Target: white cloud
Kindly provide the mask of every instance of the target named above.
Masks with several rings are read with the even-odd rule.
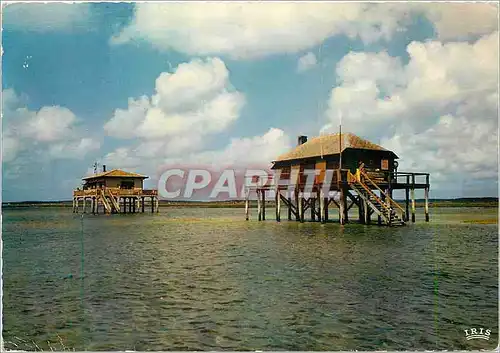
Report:
[[[320,3],[245,3],[215,2],[213,3],[165,3],[161,4],[145,3],[136,4],[135,14],[132,23],[111,39],[112,43],[118,44],[139,38],[146,39],[159,49],[173,49],[191,55],[228,55],[234,58],[248,58],[259,57],[271,54],[297,52],[313,47],[329,37],[338,34],[345,34],[351,37],[359,37],[367,43],[381,39],[390,39],[395,31],[402,28],[402,23],[407,20],[405,7],[399,6],[375,7],[369,4],[355,3],[350,4]]]
[[[81,158],[88,152],[99,148],[100,144],[92,139],[83,137],[78,128],[78,119],[68,108],[57,106],[46,106],[37,111],[31,111],[25,106],[18,95],[11,89],[7,89],[2,92],[3,100],[3,110],[2,114],[3,132],[2,157],[3,162],[13,162],[22,151],[41,155],[50,159],[71,158]]]
[[[103,163],[109,165],[118,165],[123,169],[138,170],[147,175],[153,176],[164,167],[175,164],[204,166],[202,165],[247,167],[252,165],[265,166],[272,160],[292,147],[290,138],[281,129],[271,128],[262,135],[242,138],[232,138],[228,144],[223,149],[193,152],[184,151],[178,154],[165,153],[171,146],[159,143],[155,146],[155,142],[148,141],[140,144],[136,147],[121,147],[103,157]],[[180,142],[175,140],[168,142],[176,144]],[[154,149],[159,153],[151,153]],[[184,143],[191,143],[189,140]]]
[[[111,39],[112,43],[119,44],[138,39],[145,39],[158,49],[165,50],[171,49],[191,55],[227,55],[233,58],[252,58],[281,53],[296,53],[314,47],[330,37],[337,35],[345,35],[352,39],[359,38],[366,43],[382,40],[390,40],[396,32],[405,30],[414,15],[424,15],[434,24],[441,39],[457,39],[492,33],[497,27],[497,9],[494,5],[480,4],[420,4],[396,3],[388,4],[346,3],[282,3],[272,2],[268,3],[209,2],[205,3],[137,3],[132,23]]]
[[[3,13],[2,17],[4,28],[11,30],[18,30],[40,32],[49,32],[63,30],[79,30],[92,27],[92,23],[89,22],[91,18],[91,10],[89,4],[80,4],[52,3],[48,4],[32,3],[12,3],[2,6]]]
[[[104,128],[108,135],[119,138],[139,138],[144,141],[143,146],[153,147],[150,153],[156,153],[161,149],[166,149],[165,153],[175,153],[193,149],[204,136],[221,132],[227,129],[239,116],[241,109],[245,103],[244,95],[235,90],[229,82],[229,73],[224,63],[219,58],[210,58],[205,60],[195,59],[190,62],[179,65],[174,73],[164,72],[156,80],[156,92],[151,98],[144,96],[137,100],[129,99],[129,106],[127,110],[117,109],[113,117],[105,124]]]
[[[312,68],[317,65],[317,59],[314,53],[310,52],[309,52],[298,59],[297,70],[299,72],[303,72],[308,70]]]
[[[472,37],[490,34],[498,29],[498,4],[492,3],[458,3],[452,4],[440,3],[424,4],[424,11],[431,22],[433,22],[440,40],[451,40],[468,39]]]
[[[495,32],[473,43],[455,42],[445,44],[435,41],[423,43],[415,42],[408,45],[409,61],[405,66],[398,58],[391,57],[386,53],[351,53],[345,56],[337,66],[338,86],[332,90],[328,113],[330,126],[337,126],[340,113],[344,129],[373,139],[382,138],[382,146],[393,150],[402,158],[401,167],[406,170],[430,171],[439,180],[450,180],[458,175],[465,178],[493,178],[497,177],[498,111],[498,45],[499,35]]]

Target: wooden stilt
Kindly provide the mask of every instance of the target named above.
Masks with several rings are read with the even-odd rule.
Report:
[[[416,176],[412,175],[411,196],[411,200],[412,206],[411,204],[412,219],[412,223],[416,222],[415,221],[415,187],[414,189],[415,181],[415,177]]]
[[[295,190],[294,191],[295,195],[296,213],[296,221],[300,221],[300,207],[299,205],[300,201],[299,194],[299,190],[297,189]]]
[[[245,205],[245,217],[248,222],[249,219],[249,199],[250,189],[248,189],[246,190]]]
[[[339,217],[340,223],[341,225],[345,224],[345,211],[344,213],[345,206],[345,202],[344,204],[345,199],[343,193],[343,189],[341,186],[339,196]]]
[[[314,222],[316,219],[315,210],[316,204],[315,206],[316,200],[316,199],[311,196],[313,196],[311,192],[311,194],[309,200],[310,210],[311,216],[311,220]]]
[[[143,195],[141,198],[141,210],[143,214],[145,211],[145,198]]]
[[[383,203],[384,201],[385,203],[385,194],[381,191],[379,191],[379,197]],[[378,215],[378,217],[377,222],[380,227],[382,224],[382,219],[380,215]]]
[[[262,198],[260,194],[262,192],[258,189],[256,190],[257,194],[257,198],[258,204],[257,203],[258,211],[258,221],[261,221],[262,219],[262,207],[261,202],[262,204]]]
[[[330,198],[328,197],[325,197],[324,200],[324,221],[327,222],[329,217],[328,210],[329,205],[330,201]],[[327,192],[327,194],[329,197],[329,192]]]
[[[290,196],[290,192],[288,190],[287,192],[288,196],[287,201],[288,199],[288,220],[291,221],[292,217],[292,200]]]
[[[324,191],[322,190],[320,190],[319,195],[319,211],[320,219],[321,223],[325,223],[325,204]]]
[[[427,175],[426,178],[426,186],[424,192],[425,206],[424,204],[425,210],[425,221],[428,222],[429,222],[429,175]]]
[[[363,224],[365,223],[364,210],[364,202],[361,196],[359,194],[357,198],[358,204],[358,215],[359,221],[362,225]]]
[[[409,221],[410,217],[409,216],[409,190],[410,178],[408,175],[406,178],[405,197],[405,221]]]
[[[299,202],[298,206],[299,212],[299,220],[301,223],[304,222],[304,199],[303,194],[301,191],[298,196]]]
[[[266,212],[266,197],[265,199],[266,193],[264,189],[261,191],[262,199],[262,218],[263,222],[265,220]]]
[[[280,191],[277,186],[276,188],[275,195],[276,218],[276,222],[280,222],[281,210],[281,202]]]

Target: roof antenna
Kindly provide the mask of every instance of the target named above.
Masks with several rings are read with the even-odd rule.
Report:
[[[339,169],[342,169],[342,126],[342,113],[340,109],[339,110]]]
[[[94,174],[97,174],[98,169],[98,165],[97,161],[95,162],[94,162],[93,166],[94,170]]]

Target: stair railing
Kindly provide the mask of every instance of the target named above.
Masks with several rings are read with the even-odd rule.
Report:
[[[405,212],[401,206],[396,202],[388,195],[372,180],[369,177],[364,170],[360,169],[360,175],[362,176],[364,180],[368,180],[374,187],[384,194],[386,199],[388,202],[389,209],[391,205],[392,205],[399,209],[402,215],[402,218],[405,219]]]
[[[378,203],[388,211],[390,211],[390,207],[381,200],[369,187],[354,175],[349,171],[348,172],[348,177],[353,180],[355,180],[357,184],[361,185],[366,192],[370,195],[375,198]]]

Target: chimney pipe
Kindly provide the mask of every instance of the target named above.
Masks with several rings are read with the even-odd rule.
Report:
[[[106,165],[104,165],[102,166],[103,172],[106,172]]]
[[[302,136],[298,136],[298,145],[301,145],[307,142],[307,136],[300,135]]]

